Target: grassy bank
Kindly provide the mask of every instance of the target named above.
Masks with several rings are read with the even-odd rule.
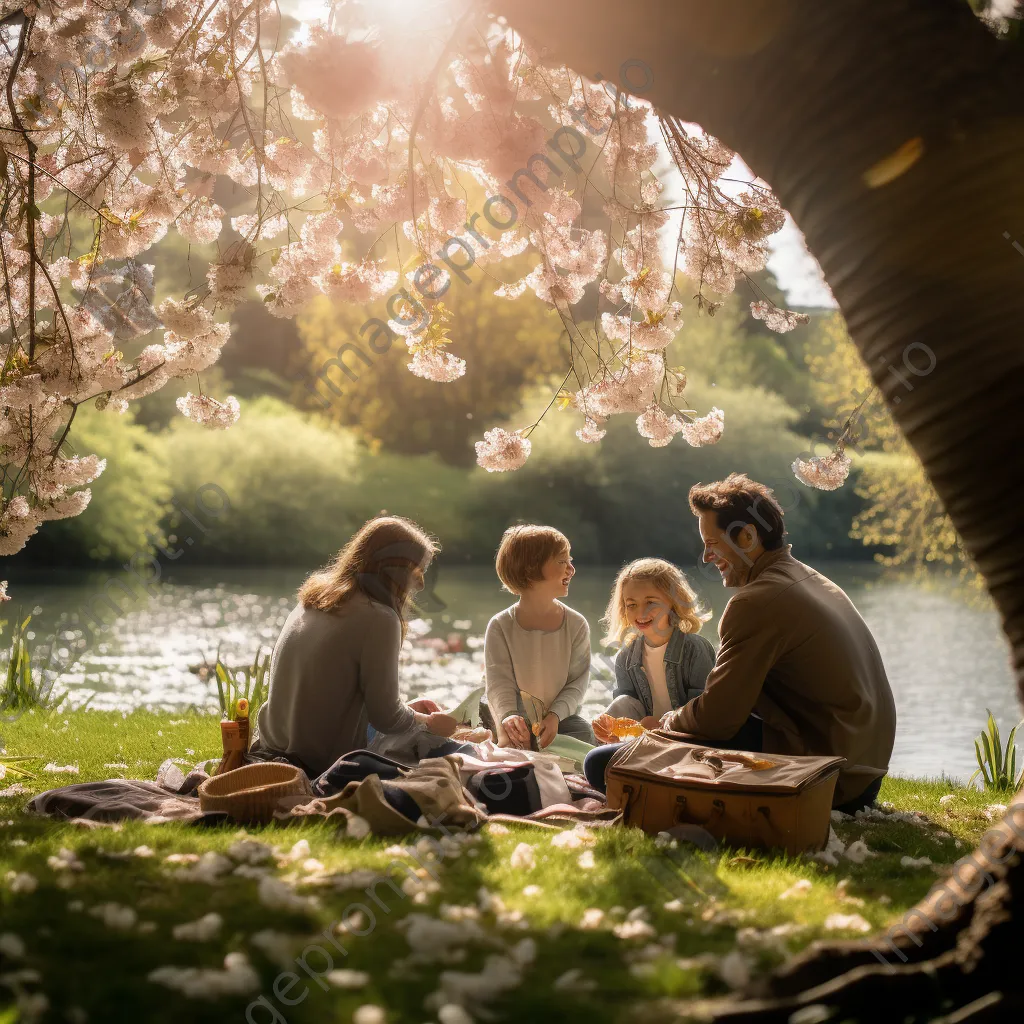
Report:
[[[681,1001],[714,996],[767,969],[818,937],[851,937],[896,921],[983,834],[992,797],[943,781],[887,778],[881,796],[898,811],[922,811],[927,820],[843,821],[834,827],[846,846],[861,838],[877,856],[839,858],[837,864],[729,850],[706,856],[662,847],[636,830],[612,829],[553,845],[551,835],[525,826],[488,827],[467,841],[447,841],[437,856],[435,844],[338,835],[333,826],[204,829],[173,824],[92,829],[30,816],[22,811],[29,795],[61,784],[120,776],[149,779],[169,756],[192,763],[219,754],[217,722],[212,717],[83,711],[69,714],[34,712],[2,726],[7,753],[39,755],[36,778],[12,795],[0,795],[0,1011],[19,1002],[23,1018],[62,1021],[253,1021],[465,1024],[470,1020],[650,1021],[677,1019]],[[0,781],[0,794],[18,782],[9,774]],[[395,878],[372,889],[373,874]]]

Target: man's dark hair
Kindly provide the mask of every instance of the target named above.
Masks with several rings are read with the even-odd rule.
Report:
[[[730,538],[746,524],[753,525],[765,550],[774,550],[781,547],[786,536],[783,510],[769,487],[739,473],[732,473],[726,479],[706,484],[697,483],[689,490],[689,504],[692,512],[715,511],[718,528],[726,530]]]

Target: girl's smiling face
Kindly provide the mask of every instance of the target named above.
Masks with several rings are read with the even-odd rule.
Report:
[[[670,621],[671,601],[670,596],[649,582],[642,580],[629,580],[623,584],[621,593],[625,618],[631,628],[641,635],[653,646],[660,646],[668,641],[672,628]]]

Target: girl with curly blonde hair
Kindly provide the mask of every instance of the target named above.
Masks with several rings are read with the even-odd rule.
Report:
[[[615,660],[616,688],[607,711],[593,722],[594,735],[605,744],[616,742],[610,718],[631,718],[647,728],[657,728],[662,717],[700,694],[715,660],[715,647],[698,632],[711,615],[701,607],[697,596],[683,572],[670,562],[656,558],[642,558],[625,565],[617,575],[603,621],[606,627],[605,645],[620,644]],[[604,768],[613,751],[601,746],[587,756],[586,767],[591,783],[603,789]]]

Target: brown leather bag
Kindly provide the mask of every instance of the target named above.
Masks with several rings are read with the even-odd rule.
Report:
[[[845,763],[844,757],[768,754],[726,750],[682,740],[681,735],[667,730],[653,730],[624,745],[607,766],[606,777],[608,805],[622,810],[624,824],[636,826],[653,835],[684,823],[701,825],[716,838],[734,846],[779,848],[793,854],[824,848],[828,839],[832,801],[839,770]]]

